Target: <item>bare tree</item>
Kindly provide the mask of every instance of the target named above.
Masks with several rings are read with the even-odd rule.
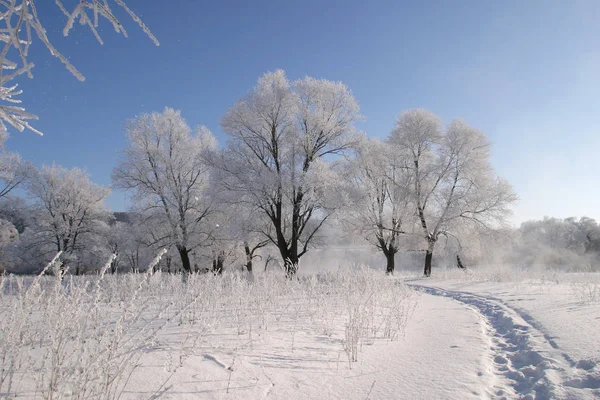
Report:
[[[53,46],[48,37],[39,17],[36,6],[38,0],[3,0],[0,4],[0,26],[0,41],[4,43],[0,55],[0,100],[5,104],[0,104],[0,144],[8,137],[5,122],[21,132],[26,128],[41,135],[41,133],[29,125],[28,120],[37,119],[35,115],[26,112],[24,108],[16,105],[22,102],[16,97],[22,93],[18,88],[18,84],[11,82],[19,76],[25,74],[32,78],[32,69],[34,65],[29,58],[31,46],[36,35],[53,56],[58,58],[75,77],[81,81],[86,78],[70,63],[68,59]],[[115,15],[108,0],[77,0],[73,8],[69,10],[61,0],[55,0],[57,7],[66,17],[63,35],[67,36],[76,21],[89,27],[99,43],[103,43],[98,31],[99,20],[103,18],[109,21],[117,32],[127,36],[127,32]],[[158,41],[135,13],[127,6],[123,0],[114,0],[114,4],[126,11],[129,15],[158,46]]]
[[[510,206],[517,199],[509,183],[497,177],[490,163],[490,144],[484,134],[459,120],[453,121],[446,129],[442,129],[441,121],[429,111],[419,109],[405,112],[400,115],[388,141],[405,160],[403,166],[410,174],[412,204],[420,227],[422,238],[426,241],[424,275],[430,276],[434,248],[440,236],[451,236],[459,240],[458,231],[467,224],[473,229],[492,229],[503,223],[510,214]]]
[[[357,157],[348,163],[347,179],[349,186],[347,190],[351,198],[351,205],[343,214],[343,224],[353,232],[363,237],[371,244],[381,251],[386,258],[386,274],[393,274],[395,267],[395,255],[399,251],[402,238],[407,233],[405,225],[410,228],[413,220],[410,203],[408,175],[406,169],[397,166],[395,159],[395,154],[388,145],[376,139],[365,139],[358,148]]]
[[[204,153],[216,148],[216,141],[208,129],[200,127],[193,134],[179,112],[167,107],[162,113],[145,114],[128,122],[126,130],[129,144],[120,163],[114,170],[112,176],[115,187],[133,191],[135,206],[155,229],[151,229],[153,243],[163,246],[175,246],[179,254],[184,272],[191,272],[189,252],[203,243],[210,235],[212,227],[206,221],[212,210],[210,202],[205,193],[209,178],[209,168],[203,158]]]
[[[333,213],[338,204],[330,198],[331,189],[339,180],[324,159],[328,155],[337,154],[351,147],[355,142],[353,123],[358,117],[358,105],[347,87],[343,83],[306,78],[290,84],[282,70],[264,74],[252,92],[233,106],[222,119],[222,127],[231,139],[227,154],[229,162],[222,172],[230,189],[238,193],[243,200],[266,216],[270,222],[272,229],[261,233],[278,248],[289,276],[295,274],[299,259],[305,254],[320,228]]]

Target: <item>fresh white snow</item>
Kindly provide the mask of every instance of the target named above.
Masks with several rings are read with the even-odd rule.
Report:
[[[488,391],[491,397],[546,399],[562,398],[569,399],[591,399],[600,397],[600,344],[596,335],[600,330],[600,303],[596,301],[581,302],[581,292],[583,287],[597,284],[596,277],[591,274],[582,276],[570,283],[551,282],[466,282],[462,280],[417,279],[411,282],[429,295],[448,298],[470,308],[478,317],[485,328],[484,335],[489,338],[488,355],[491,369],[499,381]],[[563,279],[570,277],[563,275]]]
[[[594,296],[597,280],[596,274],[559,274],[550,279],[519,278],[513,281],[460,273],[444,274],[429,279],[406,276],[385,277],[379,272],[348,270],[346,275],[339,273],[318,278],[303,278],[295,282],[260,272],[253,281],[238,275],[193,278],[185,284],[169,275],[105,278],[106,282],[95,284],[90,295],[70,289],[60,296],[78,296],[80,304],[93,299],[96,309],[80,305],[34,303],[50,314],[24,321],[34,338],[37,323],[60,323],[61,333],[78,328],[62,318],[117,318],[124,303],[132,315],[138,313],[144,330],[138,331],[126,321],[113,326],[125,329],[114,346],[138,352],[129,364],[110,361],[95,365],[99,368],[121,365],[127,373],[121,385],[112,387],[121,399],[562,399],[592,399],[600,397],[600,346],[596,337],[600,327],[600,300]],[[44,344],[43,330],[39,341],[21,342],[23,352],[11,392],[2,391],[0,398],[44,398],[42,389],[54,364],[32,362],[44,346],[53,347],[53,340]],[[94,356],[86,361],[67,351],[63,366],[55,368],[65,388],[53,398],[70,398],[75,386],[69,379],[85,372],[86,363],[96,362]],[[14,285],[8,281],[2,299],[6,311],[13,307]],[[80,353],[99,352],[104,335],[110,338],[109,325],[100,325],[98,344]],[[145,339],[143,346],[128,347],[127,337]],[[75,330],[66,342],[78,349],[79,334]],[[126,299],[132,295],[142,305],[137,309]],[[12,340],[11,331],[4,329],[6,340]],[[352,337],[356,337],[354,357],[352,353]],[[49,290],[48,297],[63,292]],[[155,328],[157,335],[147,334]],[[59,333],[54,341],[61,342]]]

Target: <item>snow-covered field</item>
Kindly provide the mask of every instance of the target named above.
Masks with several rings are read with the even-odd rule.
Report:
[[[1,398],[242,399],[464,399],[473,398],[590,399],[600,397],[600,276],[593,274],[569,274],[471,273],[434,271],[434,277],[428,279],[402,274],[387,278],[379,271],[350,268],[327,274],[306,276],[290,281],[274,271],[251,278],[245,275],[193,276],[184,284],[180,277],[166,274],[109,276],[59,281],[49,276],[37,281],[4,277],[0,313]]]

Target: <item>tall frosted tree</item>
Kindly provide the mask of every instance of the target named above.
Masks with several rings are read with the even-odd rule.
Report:
[[[119,165],[114,170],[112,176],[115,187],[131,191],[136,209],[147,217],[146,221],[155,225],[156,229],[152,229],[154,245],[173,246],[178,250],[184,272],[191,272],[190,252],[204,242],[211,234],[211,224],[208,220],[212,210],[210,201],[205,194],[209,180],[209,168],[204,159],[205,154],[215,149],[217,141],[206,127],[200,127],[193,132],[181,116],[180,112],[167,107],[162,113],[144,114],[128,122],[126,129],[129,145],[125,150]]]
[[[396,126],[387,140],[393,146],[397,155],[404,159],[403,167],[409,175],[411,201],[420,231],[425,243],[425,255],[424,276],[431,276],[432,259],[435,246],[441,235],[460,240],[459,232],[467,226],[473,229],[487,230],[495,228],[504,223],[511,212],[510,207],[517,198],[510,184],[496,175],[490,163],[490,143],[483,133],[460,120],[455,120],[443,129],[440,119],[429,111],[418,109],[404,112],[397,118]]]
[[[288,275],[295,274],[299,260],[308,250],[319,230],[339,205],[339,200],[331,196],[340,180],[325,159],[328,155],[338,154],[355,145],[354,122],[358,117],[359,107],[352,94],[343,83],[315,79],[309,77],[290,83],[282,70],[263,74],[253,90],[230,109],[222,119],[222,127],[229,136],[230,140],[222,173],[230,189],[251,206],[266,216],[272,228],[263,232],[264,236],[277,247],[285,264]]]

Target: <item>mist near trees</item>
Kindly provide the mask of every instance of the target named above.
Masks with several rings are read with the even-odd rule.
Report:
[[[508,263],[524,267],[542,264],[561,269],[597,268],[600,251],[600,226],[590,217],[529,221],[516,228],[510,226],[511,209],[517,198],[509,182],[498,176],[490,162],[491,144],[483,132],[458,119],[445,123],[429,110],[417,109],[400,112],[394,127],[384,139],[371,138],[354,126],[362,118],[357,100],[343,83],[308,77],[290,82],[284,71],[278,70],[262,75],[252,90],[225,110],[221,124],[229,139],[220,146],[208,128],[188,126],[180,111],[169,108],[131,118],[126,124],[127,145],[113,171],[113,190],[125,190],[131,200],[131,209],[124,213],[112,213],[103,203],[111,189],[92,183],[85,171],[52,165],[38,169],[8,151],[0,155],[0,213],[1,265],[6,270],[24,273],[37,272],[61,250],[65,273],[92,273],[113,253],[110,273],[138,271],[161,249],[168,249],[157,268],[173,273],[221,272],[225,269],[283,268],[288,277],[294,276],[302,266],[302,257],[316,247],[325,254],[330,247],[369,248],[382,261],[373,266],[391,275],[395,271],[398,257],[411,260],[411,269],[422,263],[424,276],[430,276],[437,266],[476,268],[485,263]],[[26,194],[25,198],[16,197],[13,190],[19,186]]]

